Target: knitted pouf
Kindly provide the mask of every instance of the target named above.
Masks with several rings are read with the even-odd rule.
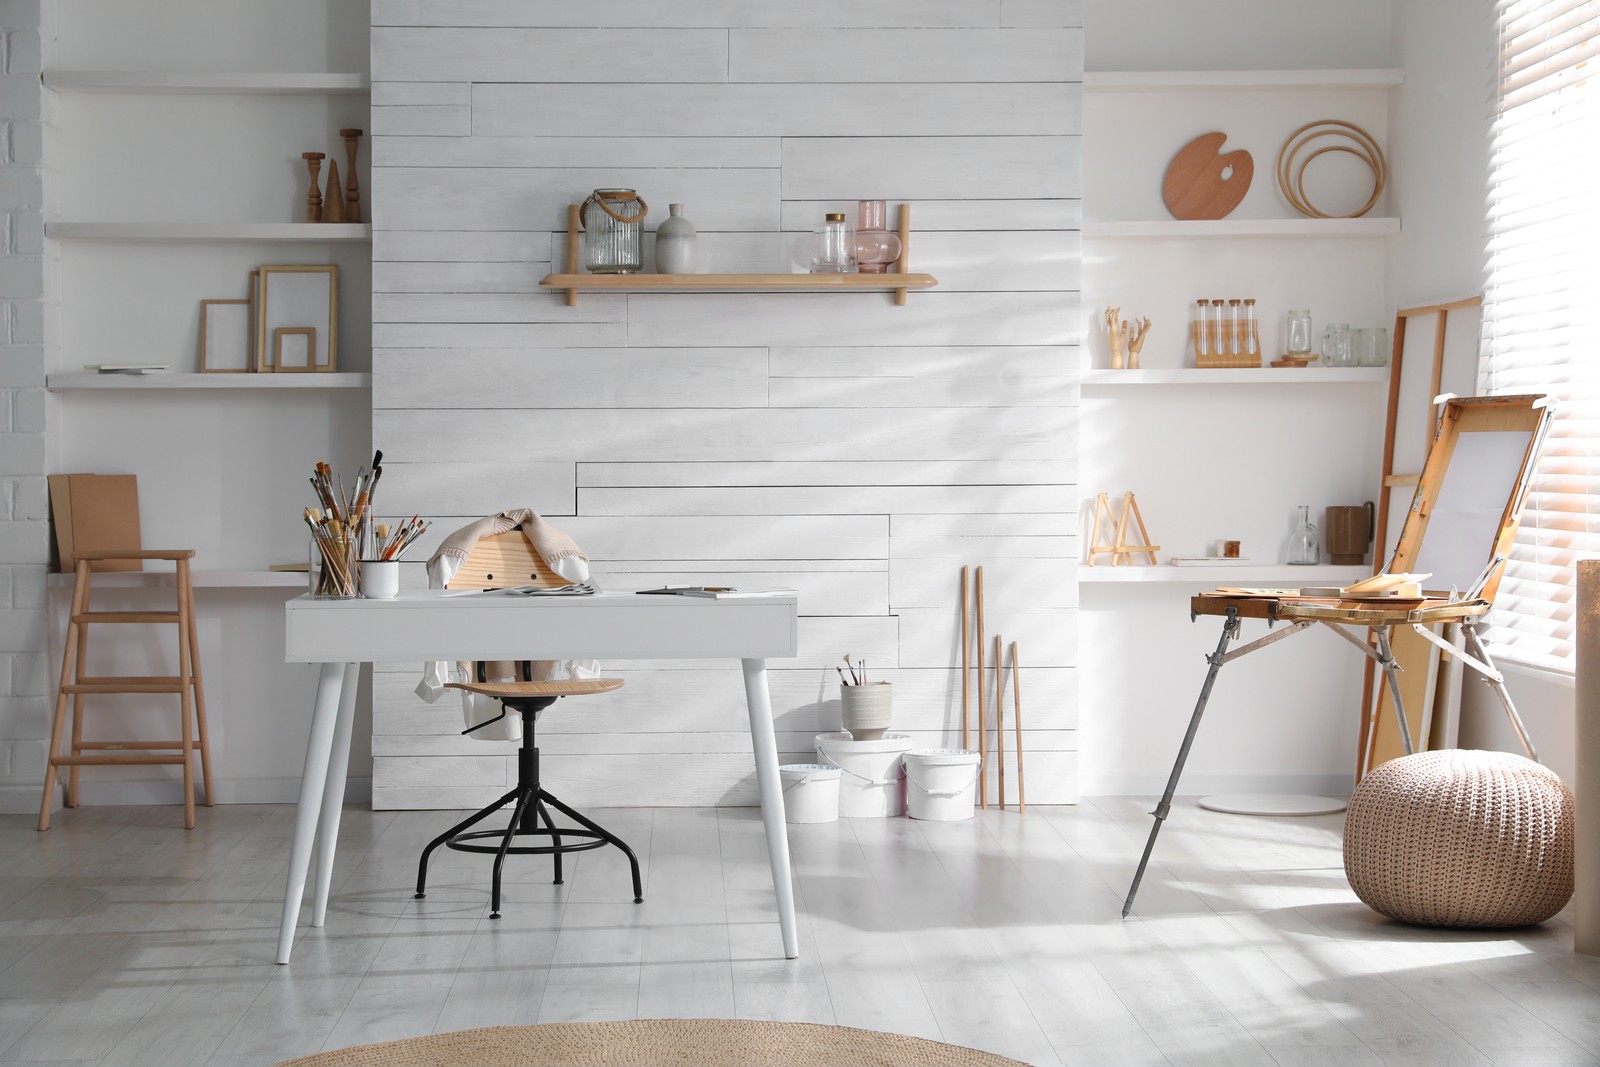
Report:
[[[1542,922],[1560,911],[1574,890],[1575,798],[1558,776],[1538,763],[1508,753],[1470,750],[1443,750],[1401,757],[1380,766],[1362,780],[1350,802],[1344,830],[1344,864],[1349,883],[1363,902],[1384,915],[1415,924],[1454,927],[1509,927]]]

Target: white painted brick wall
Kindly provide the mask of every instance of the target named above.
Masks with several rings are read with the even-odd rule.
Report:
[[[45,634],[45,577],[49,554],[47,462],[46,340],[57,281],[55,258],[46,251],[44,159],[47,128],[54,115],[53,95],[42,89],[39,76],[49,50],[53,0],[5,0],[0,5],[0,155],[0,811],[31,810],[46,766],[48,662]]]

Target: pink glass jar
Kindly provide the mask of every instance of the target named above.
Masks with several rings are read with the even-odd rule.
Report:
[[[863,200],[858,202],[858,224],[856,232],[857,259],[860,273],[882,273],[897,260],[901,253],[901,242],[897,235],[887,231],[886,202],[881,200]]]

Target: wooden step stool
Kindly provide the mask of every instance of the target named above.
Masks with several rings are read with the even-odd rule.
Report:
[[[214,804],[209,758],[203,688],[194,613],[190,562],[194,550],[120,550],[77,555],[75,581],[55,710],[38,829],[48,830],[58,766],[70,767],[65,802],[67,808],[78,806],[79,767],[86,765],[182,765],[186,829],[195,827],[195,798],[192,754],[198,744],[206,806]],[[95,677],[85,676],[89,626],[99,624],[175,624],[178,631],[178,672],[177,676]],[[89,694],[153,694],[177,694],[180,705],[180,741],[112,741],[83,739],[84,697]],[[149,560],[172,560],[176,567],[177,611],[94,612],[89,609],[91,562]],[[70,752],[61,752],[69,695],[72,699]]]

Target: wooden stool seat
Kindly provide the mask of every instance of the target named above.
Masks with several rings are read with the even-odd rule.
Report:
[[[109,765],[182,765],[186,829],[195,826],[194,751],[199,750],[205,802],[210,807],[214,800],[190,566],[193,549],[105,551],[76,554],[75,579],[52,729],[38,829],[48,831],[58,767],[69,767],[65,806],[78,806],[79,767]],[[91,676],[86,674],[89,626],[102,624],[142,624],[175,625],[178,633],[178,666],[176,675],[144,676]],[[168,694],[180,697],[180,739],[171,741],[124,741],[84,740],[84,697],[89,694]],[[92,562],[167,560],[175,562],[177,606],[175,611],[89,611]],[[63,735],[70,712],[71,736],[67,751],[63,752]]]
[[[589,679],[486,683],[447,683],[445,687],[500,699],[523,697],[557,697],[590,695],[612,691],[623,687],[625,680],[618,678],[597,678]]]

